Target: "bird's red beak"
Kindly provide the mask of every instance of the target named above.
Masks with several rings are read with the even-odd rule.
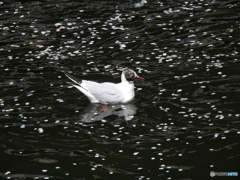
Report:
[[[145,82],[145,79],[141,77],[136,77],[133,79],[143,82]]]

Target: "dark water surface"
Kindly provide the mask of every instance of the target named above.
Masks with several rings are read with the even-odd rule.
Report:
[[[15,1],[8,0],[0,2],[0,116],[0,176],[4,179],[77,179],[81,180],[98,179],[116,180],[131,179],[210,179],[210,171],[221,172],[240,172],[240,54],[240,2],[231,0],[227,1],[219,0],[205,1],[201,0],[191,1],[136,1],[132,0],[118,1],[71,1],[65,0],[55,1],[51,0],[39,1]],[[69,84],[62,71],[71,72],[80,78],[98,81],[120,82],[120,70],[124,67],[132,68],[141,76],[147,79],[147,83],[136,83],[136,99],[129,104],[108,106],[108,111],[102,112],[100,106],[90,104],[87,98]],[[233,177],[223,177],[229,179],[236,179]]]

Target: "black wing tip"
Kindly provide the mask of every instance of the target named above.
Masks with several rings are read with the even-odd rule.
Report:
[[[69,77],[72,76],[72,75],[64,71],[62,71],[65,75],[65,76]]]
[[[72,81],[77,84],[81,84],[82,82],[82,80],[64,71],[63,72],[65,75],[67,77]]]

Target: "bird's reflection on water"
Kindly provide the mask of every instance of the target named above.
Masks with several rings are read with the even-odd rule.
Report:
[[[89,103],[86,108],[84,108],[81,114],[81,121],[84,122],[88,123],[90,122],[102,120],[103,122],[107,118],[111,116],[122,117],[127,121],[129,121],[133,119],[137,111],[137,107],[132,103],[124,104],[104,105],[100,104],[93,104]]]

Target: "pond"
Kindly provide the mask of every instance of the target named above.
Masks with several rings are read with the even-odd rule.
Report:
[[[240,95],[240,53],[240,2],[219,0],[213,1],[172,1],[168,0],[158,1],[147,0],[111,1],[71,1],[67,0],[21,1],[6,0],[0,2],[0,69],[1,73],[0,88],[0,157],[0,176],[4,179],[76,179],[80,180],[99,179],[140,179],[203,179],[224,175],[217,172],[233,172],[234,176],[238,175],[240,164]],[[135,82],[136,95],[134,100],[126,104],[106,105],[108,110],[102,110],[98,104],[91,104],[83,94],[71,85],[63,72],[71,73],[79,78],[101,82],[120,82],[121,69],[126,67],[131,68],[147,81],[145,82]]]

